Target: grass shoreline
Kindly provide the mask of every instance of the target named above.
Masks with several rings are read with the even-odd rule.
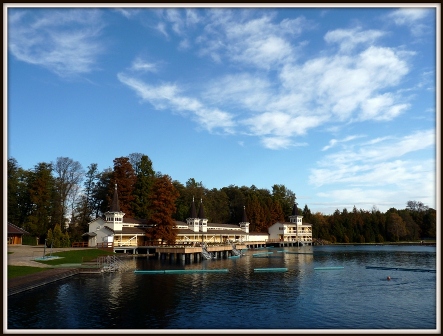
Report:
[[[52,269],[57,265],[68,264],[80,264],[84,262],[91,261],[95,260],[98,256],[114,254],[113,252],[97,249],[86,249],[84,250],[74,250],[57,252],[52,254],[52,256],[57,256],[62,258],[47,260],[34,260],[34,261],[54,267],[43,268],[39,267],[28,266],[8,265],[7,275],[9,280],[20,276],[24,276]],[[51,255],[48,252],[47,256]]]

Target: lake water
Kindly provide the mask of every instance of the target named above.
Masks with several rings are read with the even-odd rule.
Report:
[[[244,251],[246,255],[235,259],[220,259],[191,262],[160,260],[149,260],[145,257],[132,258],[126,261],[131,270],[124,272],[76,276],[26,292],[8,297],[7,318],[7,328],[14,331],[34,329],[40,332],[44,329],[85,329],[109,333],[125,330],[132,333],[163,332],[196,332],[235,328],[237,332],[259,331],[287,331],[366,330],[411,331],[416,329],[430,331],[441,328],[437,318],[437,308],[441,305],[437,299],[439,271],[433,272],[415,270],[437,270],[436,246],[316,246],[255,249]],[[134,274],[134,270],[174,269],[228,269],[227,273],[153,274]],[[287,268],[287,272],[257,272],[258,268]],[[405,268],[410,270],[372,269],[366,266]],[[265,252],[273,252],[265,258],[252,255]],[[318,271],[317,267],[344,267]],[[313,254],[292,254],[283,252],[305,252]]]

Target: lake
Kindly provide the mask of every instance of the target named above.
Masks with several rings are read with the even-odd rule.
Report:
[[[14,331],[36,329],[39,333],[44,329],[92,330],[96,332],[113,333],[123,330],[134,333],[163,332],[207,332],[233,329],[237,332],[259,331],[286,332],[290,331],[369,330],[405,331],[420,330],[432,331],[440,327],[437,321],[437,277],[436,246],[349,245],[337,246],[281,247],[244,250],[245,255],[240,257],[191,262],[148,259],[144,256],[125,259],[128,271],[95,275],[79,275],[26,292],[8,297],[7,316],[7,328]],[[207,273],[202,272],[181,274],[136,274],[134,270],[215,270]],[[279,268],[281,272],[262,270]]]

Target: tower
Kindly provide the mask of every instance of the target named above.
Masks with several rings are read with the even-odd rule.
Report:
[[[240,226],[248,235],[249,231],[249,224],[250,224],[247,217],[245,209],[245,205],[243,208],[242,222],[239,223]]]
[[[202,202],[202,198],[201,200],[198,217],[199,221],[200,231],[206,233],[207,231],[207,224],[208,220],[205,215],[204,210],[204,208]]]
[[[194,200],[194,196],[191,204],[190,217],[186,219],[187,223],[189,229],[195,231],[193,232],[198,232],[199,230],[199,220],[197,216],[196,211]]]
[[[118,195],[117,188],[117,184],[115,184],[115,186],[113,198],[110,211],[105,212],[105,218],[108,226],[114,230],[122,230],[124,213],[120,210]]]

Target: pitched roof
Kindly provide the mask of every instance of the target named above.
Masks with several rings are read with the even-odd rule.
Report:
[[[194,201],[194,198],[193,198],[190,211],[190,217],[188,218],[197,218],[197,214]]]
[[[204,211],[204,208],[202,202],[202,198],[201,200],[200,207],[199,211],[198,218],[202,219],[206,218]]]
[[[248,219],[246,213],[245,207],[244,205],[243,210],[242,222],[248,222]]]
[[[25,234],[29,234],[30,233],[21,228],[9,222],[8,223],[8,234],[21,234],[21,235]]]
[[[119,203],[117,189],[117,184],[115,184],[115,188],[114,192],[113,199],[111,207],[111,212],[120,212],[120,208]]]
[[[292,216],[297,216],[298,214],[298,209],[297,204],[298,203],[294,202],[292,213]]]

